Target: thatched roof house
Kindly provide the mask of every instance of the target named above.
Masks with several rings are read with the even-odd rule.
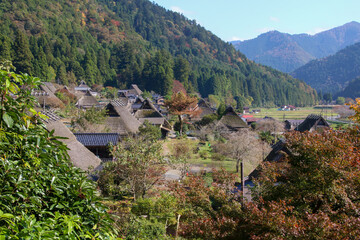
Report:
[[[285,129],[289,131],[292,130],[293,130],[299,126],[304,120],[303,119],[301,120],[285,120]]]
[[[109,128],[110,132],[117,133],[121,135],[126,135],[131,133],[135,133],[139,130],[138,129],[141,124],[130,112],[130,105],[126,98],[121,98],[114,100],[110,101],[106,106],[108,116],[105,123],[107,128]]]
[[[140,109],[135,112],[134,116],[143,124],[146,120],[147,121],[153,125],[159,126],[161,129],[168,132],[171,131],[171,125],[155,106],[149,99],[146,99]]]
[[[50,131],[54,130],[56,136],[65,137],[68,139],[60,139],[69,148],[68,153],[70,157],[72,163],[77,167],[83,170],[87,171],[91,169],[95,169],[99,167],[102,161],[97,157],[83,145],[79,142],[77,140],[73,133],[61,122],[59,117],[52,112],[47,111],[43,112],[43,114],[50,118],[44,121],[46,128]]]
[[[89,92],[91,91],[87,91],[77,102],[75,105],[79,108],[90,108],[94,106],[96,106],[95,107],[99,105],[99,103],[95,97]]]
[[[242,120],[240,116],[236,113],[232,107],[231,106],[227,108],[224,114],[218,123],[219,126],[220,124],[226,127],[230,132],[237,131],[238,131],[243,128],[247,128],[248,126],[246,122]]]
[[[112,158],[109,147],[111,145],[115,146],[116,145],[120,142],[120,135],[117,133],[75,133],[74,135],[76,136],[77,140],[81,143],[88,149],[92,152],[102,160],[102,162],[106,162],[112,160]]]
[[[308,116],[307,117],[307,118],[299,125],[294,129],[297,131],[303,132],[308,131],[310,132],[315,131],[321,131],[325,129],[330,129],[330,125],[328,123],[321,115],[316,115],[312,114]]]
[[[75,88],[74,90],[78,92],[86,92],[91,91],[91,88],[87,85],[86,84],[83,80],[82,80],[79,86],[75,87]]]
[[[264,160],[264,161],[271,162],[278,162],[282,160],[283,160],[286,155],[290,155],[292,154],[290,150],[288,149],[284,140],[280,139],[277,143],[272,146],[272,150]],[[260,167],[258,167],[252,171],[247,178],[247,183],[251,182],[259,176],[261,170]]]
[[[40,90],[34,90],[32,91],[32,95],[36,97],[39,103],[42,107],[59,107],[63,106],[63,102],[54,94],[56,92],[56,88],[54,87],[52,83],[46,82],[45,82],[40,85]]]

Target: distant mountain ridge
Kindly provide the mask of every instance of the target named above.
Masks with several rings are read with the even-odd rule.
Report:
[[[254,39],[243,41],[235,41],[231,42],[237,50],[239,50],[243,53],[250,59],[262,64],[267,65],[284,72],[291,72],[314,59],[321,58],[334,54],[338,51],[350,45],[360,42],[360,23],[353,21],[338,27],[312,35],[306,34],[295,34],[293,35],[276,31],[271,31],[260,35]]]
[[[335,93],[344,89],[351,81],[360,76],[360,42],[353,45],[347,47],[341,50],[335,54],[322,59],[314,60],[299,68],[290,74],[294,77],[304,81],[308,84],[313,87],[317,90],[322,90],[323,93],[328,92]]]
[[[204,97],[215,95],[221,99],[232,97],[242,104],[251,102],[252,106],[275,106],[287,104],[302,106],[315,104],[317,99],[316,91],[302,82],[272,68],[256,64],[248,59],[230,44],[225,42],[192,20],[187,19],[183,15],[165,9],[147,0],[130,1],[126,0],[16,0],[2,0],[0,4],[0,60],[11,60],[18,72],[25,72],[49,82],[55,82],[65,85],[76,85],[83,79],[88,85],[101,84],[120,88],[136,84],[143,90],[154,91],[163,95],[170,95],[174,80],[180,81],[189,92],[199,93]]]

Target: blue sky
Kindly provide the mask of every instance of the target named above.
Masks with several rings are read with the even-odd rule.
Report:
[[[360,22],[360,0],[246,0],[248,1],[240,0],[152,0],[157,4],[171,10],[179,12],[190,19],[194,19],[201,25],[226,41],[237,40],[244,40],[254,38],[260,34],[271,30],[275,30],[292,34],[301,33],[313,34],[354,21]]]

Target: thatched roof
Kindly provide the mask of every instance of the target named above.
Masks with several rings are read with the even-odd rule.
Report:
[[[76,89],[73,90],[78,91],[85,91],[83,92],[88,91],[92,90],[91,89],[84,81],[81,81],[80,85],[74,88]]]
[[[296,131],[305,132],[305,131],[309,131],[318,130],[326,128],[330,128],[330,126],[324,118],[320,115],[309,114],[307,117],[302,123],[295,128]]]
[[[151,124],[155,125],[159,125],[167,130],[171,130],[171,125],[166,119],[158,110],[152,102],[148,99],[146,99],[143,104],[140,108],[141,109],[137,110],[134,116],[142,123],[144,123],[147,119]]]
[[[246,128],[248,127],[247,123],[242,120],[240,116],[236,113],[232,107],[228,107],[225,112],[221,119],[220,118],[219,124],[223,124],[225,126],[231,131],[237,131],[242,128]]]
[[[77,107],[86,108],[90,108],[90,107],[99,105],[99,103],[93,95],[88,91],[87,90],[86,94],[85,94],[77,101],[76,105]]]
[[[142,118],[159,118],[163,117],[160,112],[156,111],[158,110],[148,109],[140,109],[138,110],[137,110],[134,116],[139,119]]]
[[[290,130],[292,130],[299,126],[304,120],[285,120],[285,129]]]
[[[264,160],[264,161],[271,162],[277,162],[281,160],[285,157],[286,153],[287,155],[291,155],[292,154],[290,150],[287,148],[286,143],[283,139],[280,139],[277,143],[272,146],[272,150]],[[254,179],[258,178],[261,171],[260,167],[258,167],[255,169],[249,174],[248,179],[250,181],[254,180]]]
[[[65,144],[66,144],[69,149],[68,151],[71,161],[75,166],[80,168],[83,170],[87,171],[90,169],[95,169],[101,164],[101,160],[97,157],[83,145],[79,142],[77,140],[73,133],[59,120],[55,120],[53,116],[52,116],[50,121],[45,122],[46,128],[50,131],[54,130],[56,136],[65,137],[68,139],[59,139]],[[43,114],[48,115],[45,111]]]
[[[138,96],[139,96],[143,93],[136,84],[132,84],[131,87],[131,88],[129,92]]]
[[[49,82],[43,82],[40,86],[41,89],[49,93],[50,93],[50,92],[54,94],[56,91],[57,90],[53,84]]]
[[[41,91],[35,91],[31,94],[33,95],[37,98],[40,105],[46,104],[44,105],[54,107],[59,107],[63,105],[63,103],[54,93],[56,92],[56,88],[54,87],[52,83],[45,82],[40,85],[40,87]]]
[[[112,101],[105,107],[107,108],[109,117],[107,117],[105,125],[110,129],[110,133],[111,132],[119,133],[121,135],[126,135],[130,133],[135,133],[139,130],[138,129],[141,124],[130,112],[127,106],[122,106],[125,104],[120,101]]]

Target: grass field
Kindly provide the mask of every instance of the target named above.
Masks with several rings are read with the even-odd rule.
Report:
[[[221,160],[215,160],[212,155],[213,155],[213,150],[212,152],[211,143],[209,146],[209,142],[204,143],[200,143],[199,140],[181,139],[168,139],[165,143],[164,148],[166,148],[166,155],[176,155],[176,146],[182,145],[187,147],[181,147],[181,151],[184,156],[190,165],[195,166],[202,168],[214,168],[218,169],[223,168],[230,172],[235,172],[236,168],[236,161],[229,159]],[[245,160],[244,165],[244,173],[246,177],[251,171],[257,167],[258,163],[252,163]]]
[[[299,108],[299,110],[293,111],[278,111],[278,108],[260,108],[261,112],[256,114],[250,114],[255,117],[260,118],[264,118],[265,116],[272,117],[281,121],[289,119],[304,119],[310,114],[316,114],[320,115],[321,114],[325,117],[336,116],[337,114],[330,109],[321,109],[310,107],[306,107],[302,108]]]

